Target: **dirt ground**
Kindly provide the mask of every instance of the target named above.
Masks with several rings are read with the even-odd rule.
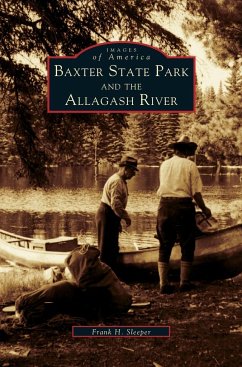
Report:
[[[196,289],[187,293],[176,292],[170,295],[159,295],[157,283],[141,283],[129,284],[130,291],[136,301],[151,301],[150,305],[142,308],[133,308],[133,312],[129,312],[121,317],[114,317],[103,321],[102,325],[127,325],[134,326],[145,325],[149,326],[170,325],[171,329],[171,334],[169,338],[102,338],[72,338],[72,325],[99,325],[94,321],[87,321],[81,318],[72,318],[67,316],[59,315],[47,322],[30,328],[20,326],[14,317],[1,312],[0,345],[0,367],[20,366],[27,367],[42,367],[46,366],[73,367],[79,366],[128,367],[134,366],[147,367],[151,366],[160,367],[238,367],[242,365],[242,342],[241,295],[242,275],[232,279],[207,283],[196,283]]]

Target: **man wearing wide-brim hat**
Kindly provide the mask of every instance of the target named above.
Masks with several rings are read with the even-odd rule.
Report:
[[[190,277],[195,248],[195,206],[193,200],[207,217],[211,217],[211,211],[205,204],[201,193],[202,189],[202,183],[198,169],[195,163],[187,157],[194,155],[197,148],[197,144],[193,142],[187,136],[183,136],[177,141],[168,146],[174,150],[174,156],[166,160],[161,164],[159,173],[160,185],[157,193],[160,198],[157,220],[157,234],[160,244],[158,266],[160,281],[160,293],[172,293],[173,289],[168,282],[168,277],[169,261],[172,248],[178,239],[181,249],[180,291],[189,291],[194,286],[190,282]]]
[[[96,220],[98,235],[98,246],[101,253],[100,258],[102,261],[108,265],[115,271],[117,270],[117,260],[119,249],[118,239],[121,228],[121,219],[125,221],[127,226],[131,226],[131,220],[129,215],[125,208],[128,200],[128,189],[126,181],[132,178],[138,170],[137,167],[137,161],[135,158],[128,156],[124,156],[119,163],[119,170],[108,179],[104,186],[101,201],[101,203],[96,215]]]

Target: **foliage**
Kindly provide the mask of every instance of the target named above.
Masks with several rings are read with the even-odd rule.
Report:
[[[233,119],[234,123],[234,128],[237,129],[241,127],[242,109],[242,73],[241,75],[242,67],[242,63],[236,60],[231,70],[231,74],[226,83],[226,88],[227,92],[225,96],[222,100],[224,101],[226,109],[226,118]]]
[[[155,119],[154,124],[155,122],[154,131],[156,136],[155,143],[156,154],[158,162],[160,162],[172,155],[173,151],[168,145],[172,143],[178,139],[180,134],[180,118],[178,113],[172,113],[174,114],[155,115]]]
[[[130,153],[137,157],[140,163],[149,164],[158,164],[168,156],[173,151],[168,146],[171,142],[175,141],[178,136],[180,130],[179,121],[179,115],[175,113],[173,114],[140,114],[130,117],[129,127],[126,139],[126,148]]]
[[[9,102],[10,108],[4,112],[9,114],[9,125],[23,166],[22,173],[28,175],[33,184],[43,185],[46,183],[45,166],[51,163],[62,161],[60,154],[66,163],[70,163],[72,154],[76,157],[77,151],[80,156],[89,146],[82,146],[86,132],[84,130],[90,122],[91,137],[94,123],[101,130],[100,123],[107,117],[85,115],[72,117],[60,115],[46,115],[45,61],[48,55],[74,55],[84,48],[99,42],[113,39],[114,32],[121,40],[147,41],[158,46],[168,53],[173,54],[184,54],[186,51],[181,40],[154,21],[152,17],[154,11],[159,12],[164,16],[168,16],[174,7],[169,0],[158,1],[144,1],[84,0],[50,0],[46,1],[36,0],[10,0],[0,4],[0,52],[1,74],[0,89],[1,97]],[[123,116],[116,116],[116,129],[125,125]],[[121,142],[118,151],[123,147]],[[111,154],[113,160],[115,154]]]
[[[230,61],[241,57],[242,41],[242,0],[209,0],[201,1],[187,0],[187,8],[189,15],[184,22],[184,28],[187,33],[191,33],[204,43],[208,54],[212,59],[222,66],[228,67]],[[190,17],[192,13],[194,17]]]
[[[226,93],[223,93],[221,86],[216,96],[211,89],[204,94],[200,91],[198,94],[197,109],[196,113],[189,122],[184,116],[181,123],[181,130],[191,136],[199,144],[198,153],[205,155],[209,161],[219,164],[222,162],[226,164],[238,164],[241,153],[242,139],[241,141],[242,131],[241,122],[242,114],[241,110],[242,100],[242,82],[239,63],[235,62],[231,70],[231,74],[227,81]]]
[[[124,127],[117,119],[116,114],[111,114],[107,115],[101,114],[103,115],[99,115],[99,120],[97,125],[94,121],[91,125],[89,122],[84,125],[84,132],[82,141],[83,151],[84,157],[86,157],[86,161],[82,160],[82,164],[88,164],[97,165],[101,161],[108,161],[112,163],[119,161],[122,155],[124,148],[124,142],[123,133]]]
[[[132,114],[127,117],[128,127],[124,134],[125,144],[125,153],[132,156],[136,157],[139,161],[139,163],[144,163],[146,158],[147,144],[145,140],[145,134],[143,128],[140,124],[139,119],[139,114]]]
[[[239,60],[241,49],[241,0],[207,0],[200,2],[193,0],[174,2],[167,0],[123,0],[119,1],[109,0],[44,0],[9,0],[0,2],[0,74],[0,109],[1,113],[0,130],[3,134],[1,145],[1,163],[7,156],[14,162],[21,160],[22,168],[18,175],[27,175],[34,185],[46,185],[46,168],[51,164],[91,164],[104,160],[113,162],[121,156],[125,144],[123,135],[126,124],[124,115],[96,115],[86,114],[82,115],[46,114],[46,90],[45,63],[47,55],[73,55],[85,48],[96,43],[115,39],[144,42],[159,47],[169,55],[186,55],[187,51],[181,39],[166,29],[166,21],[177,10],[185,11],[184,28],[202,40],[210,53],[221,65],[228,65],[228,61]],[[160,160],[168,141],[176,135],[178,127],[175,115],[168,117],[175,125],[175,132],[168,131],[167,116],[142,115],[143,117],[134,117],[130,123],[131,131],[135,132],[131,139],[126,136],[126,150],[132,149],[144,162]],[[240,129],[233,150],[238,150],[238,143],[241,143],[240,112],[236,106],[241,105],[241,94],[233,100],[233,92],[228,90],[229,96],[223,99],[222,106],[229,106],[226,111],[220,106],[223,116],[216,117],[216,103],[211,96],[207,96],[207,102],[198,97],[197,112],[195,116],[178,117],[184,122],[183,127],[187,126],[194,136],[200,137],[200,131],[210,130],[207,125],[209,121],[217,126],[217,119],[220,132],[225,117],[228,124],[228,129]]]

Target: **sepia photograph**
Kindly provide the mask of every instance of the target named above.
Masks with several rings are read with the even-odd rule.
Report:
[[[242,325],[241,321],[242,293],[242,51],[242,0],[152,0],[18,0],[8,0],[0,2],[0,305],[0,367],[90,367],[94,366],[111,367],[233,367],[242,365]]]

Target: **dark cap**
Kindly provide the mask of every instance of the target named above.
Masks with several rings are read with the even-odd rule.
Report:
[[[121,160],[119,164],[120,167],[128,167],[133,169],[137,171],[138,171],[137,166],[137,159],[134,158],[129,156],[124,156]]]

